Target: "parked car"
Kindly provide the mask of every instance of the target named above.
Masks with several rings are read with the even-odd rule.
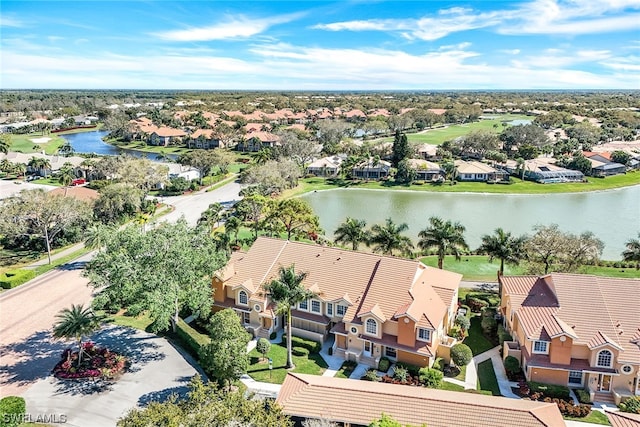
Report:
[[[75,179],[72,181],[72,185],[74,186],[78,185],[82,185],[86,183],[86,180],[83,178],[77,178],[79,179]]]

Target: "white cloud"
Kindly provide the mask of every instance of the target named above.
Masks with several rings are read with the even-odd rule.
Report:
[[[19,28],[24,26],[23,22],[17,19],[5,16],[0,15],[0,28],[3,27],[14,27]]]
[[[640,73],[640,56],[627,56],[629,57],[612,58],[604,62],[599,63],[606,67],[619,71]]]
[[[519,49],[502,49],[498,52],[510,55],[516,55],[520,54],[521,50]]]
[[[254,19],[243,16],[227,17],[226,21],[214,25],[203,27],[195,27],[182,30],[174,30],[163,32],[153,33],[152,35],[164,40],[177,41],[203,41],[233,39],[245,39],[263,32],[272,26],[289,22],[298,18],[303,15],[298,13],[267,18]]]

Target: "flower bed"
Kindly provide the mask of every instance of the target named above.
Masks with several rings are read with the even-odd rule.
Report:
[[[126,358],[119,354],[111,351],[106,348],[97,347],[91,342],[82,343],[82,357],[79,364],[79,352],[66,349],[62,354],[61,360],[56,365],[53,369],[52,373],[56,378],[63,379],[106,378],[113,378],[124,371],[126,364]]]
[[[567,387],[531,382],[521,381],[518,388],[513,389],[516,394],[525,399],[547,402],[548,403],[556,403],[560,411],[563,415],[578,418],[582,418],[588,416],[591,412],[591,406],[583,404],[576,405],[569,400]],[[563,398],[555,397],[562,396]]]

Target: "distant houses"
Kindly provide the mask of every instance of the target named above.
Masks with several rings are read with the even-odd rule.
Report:
[[[320,177],[335,177],[339,174],[341,165],[344,160],[345,156],[335,155],[318,159],[308,165],[306,170],[307,174],[314,175]]]
[[[456,160],[454,163],[456,167],[457,174],[457,178],[459,181],[484,182],[493,181],[491,182],[505,181],[509,181],[509,174],[506,170],[495,168],[485,163],[478,161],[472,161]]]
[[[544,159],[538,158],[536,159],[526,160],[523,165],[518,165],[517,161],[511,160],[507,161],[505,168],[508,172],[515,176],[524,177],[524,179],[542,183],[579,182],[584,181],[584,175],[582,172],[561,167],[555,164],[555,159],[547,158]]]

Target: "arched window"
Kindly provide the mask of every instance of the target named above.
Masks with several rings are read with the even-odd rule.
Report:
[[[612,355],[611,351],[607,350],[603,350],[598,353],[597,360],[597,366],[602,367],[611,367],[612,361]]]
[[[238,303],[244,305],[248,305],[248,296],[246,292],[242,290],[241,290],[238,295]]]
[[[366,322],[366,331],[368,334],[377,335],[377,322],[373,319],[369,318]]]

